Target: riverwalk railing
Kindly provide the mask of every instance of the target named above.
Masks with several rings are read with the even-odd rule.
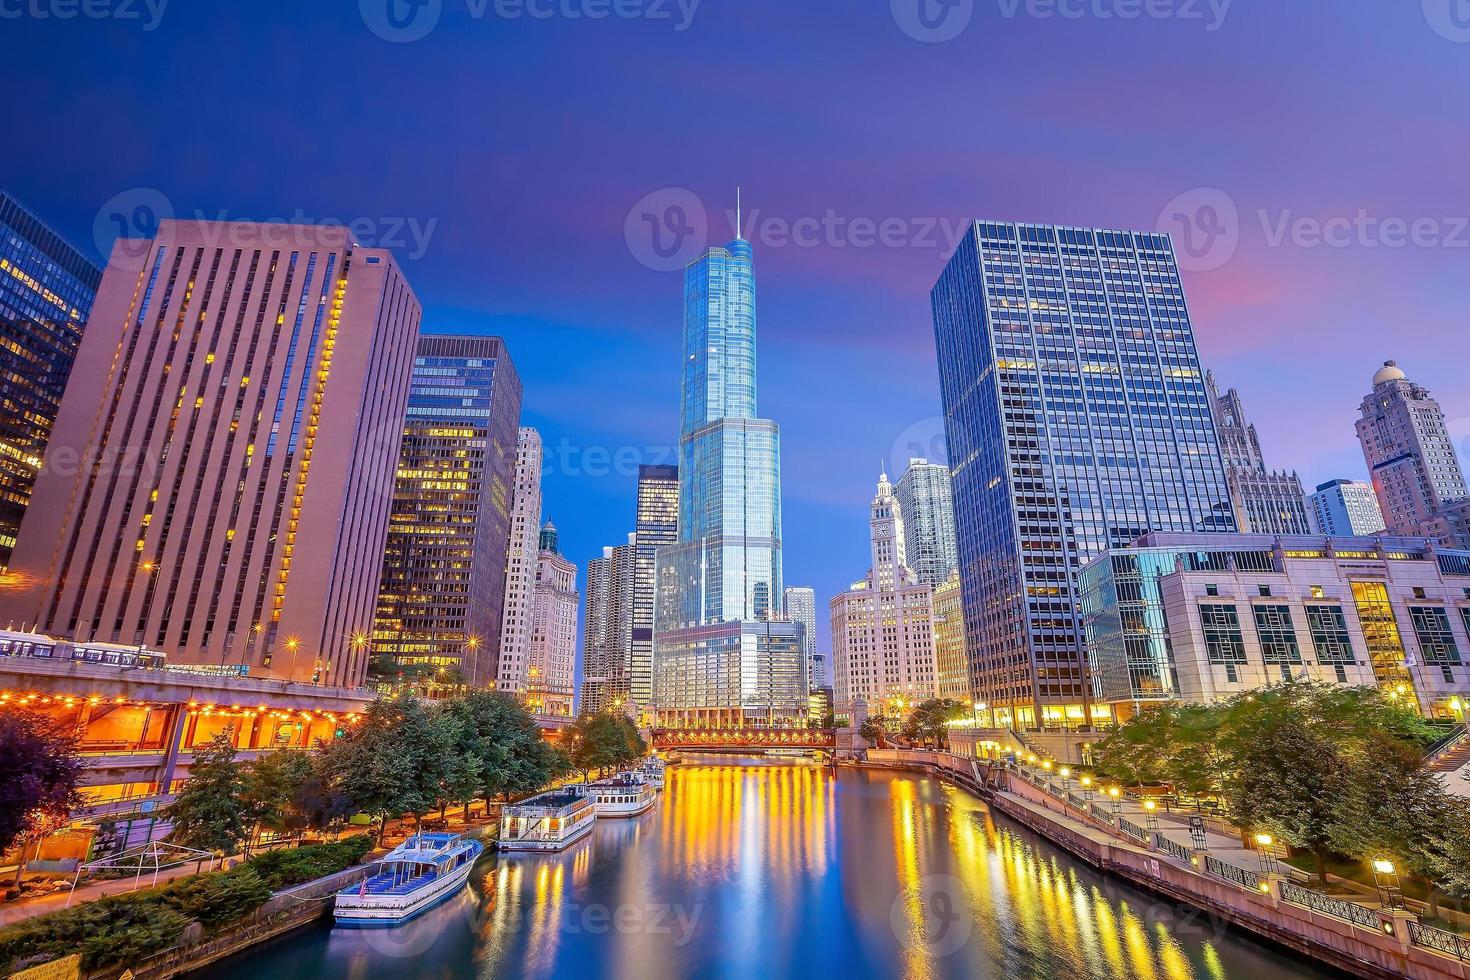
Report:
[[[1412,944],[1457,957],[1462,960],[1470,960],[1470,941],[1460,935],[1410,920],[1409,927],[1409,936]]]
[[[1145,844],[1149,843],[1149,834],[1146,829],[1120,815],[1118,822],[1119,828],[1132,837]]]
[[[1280,884],[1280,895],[1283,900],[1310,910],[1337,917],[1358,925],[1375,930],[1381,928],[1380,916],[1373,910],[1353,902],[1332,897],[1321,892],[1306,888],[1284,879]]]
[[[1164,852],[1187,863],[1191,862],[1192,854],[1189,848],[1165,836],[1160,832],[1154,832],[1154,847]]]
[[[1205,867],[1207,871],[1221,878],[1232,882],[1250,890],[1259,890],[1264,882],[1261,875],[1233,865],[1207,854],[1205,860]]]

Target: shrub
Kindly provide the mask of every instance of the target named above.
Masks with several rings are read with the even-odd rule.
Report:
[[[176,944],[189,923],[187,916],[158,902],[155,895],[141,894],[108,897],[48,915],[33,918],[0,930],[0,966],[7,970],[33,960],[40,962],[80,952],[84,969],[93,969],[128,960],[137,960],[162,951]]]
[[[372,846],[371,836],[363,834],[330,843],[302,847],[281,849],[260,854],[250,860],[246,866],[255,872],[274,891],[339,872],[359,862]]]
[[[270,899],[273,890],[253,869],[246,865],[228,872],[193,875],[174,882],[156,893],[157,901],[212,930],[252,913]]]

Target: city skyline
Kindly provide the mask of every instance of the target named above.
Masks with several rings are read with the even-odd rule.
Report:
[[[734,187],[743,184],[747,230],[762,254],[765,411],[784,423],[788,578],[833,595],[866,556],[825,517],[836,507],[860,515],[868,503],[874,454],[887,454],[894,477],[910,454],[938,459],[940,403],[926,296],[958,229],[974,217],[1184,232],[1168,215],[1228,202],[1238,219],[1216,251],[1198,228],[1190,243],[1205,251],[1182,272],[1204,364],[1242,391],[1273,467],[1297,470],[1306,489],[1333,479],[1368,479],[1351,425],[1371,366],[1392,358],[1440,399],[1462,446],[1470,428],[1470,399],[1447,358],[1406,349],[1464,351],[1461,312],[1468,300],[1450,202],[1467,199],[1460,160],[1469,139],[1445,105],[1415,101],[1426,122],[1416,144],[1363,142],[1362,129],[1387,125],[1403,100],[1458,83],[1463,55],[1411,9],[1234,10],[1218,31],[1171,20],[1079,24],[977,11],[966,33],[944,44],[908,37],[883,5],[848,18],[758,0],[738,6],[703,4],[685,32],[663,23],[474,20],[451,4],[427,38],[394,45],[365,26],[354,7],[298,11],[295,30],[281,35],[264,15],[172,6],[154,31],[101,22],[21,19],[8,24],[16,45],[0,74],[17,91],[46,78],[55,95],[30,123],[37,144],[73,147],[65,170],[32,153],[10,162],[6,189],[99,263],[139,213],[355,221],[368,239],[390,245],[425,303],[428,331],[503,335],[527,382],[526,423],[542,431],[550,462],[545,491],[569,556],[581,565],[624,537],[639,463],[674,463],[677,431],[665,408],[678,389],[676,272],[649,269],[630,248],[626,228],[642,200],[685,187],[702,206],[698,248],[733,237]],[[331,89],[344,60],[402,78],[387,113],[330,112],[319,106],[286,123],[265,107],[294,105],[302,88]],[[781,79],[749,69],[751,55],[795,58],[818,32],[836,37],[834,70],[808,79],[808,107],[792,105]],[[954,79],[1004,85],[1039,49],[1063,54],[1046,84],[977,106]],[[198,119],[240,98],[255,106],[249,153],[223,126],[191,130],[189,154],[174,154],[174,118]],[[1435,222],[1440,245],[1394,244],[1379,227],[1387,220]],[[1326,89],[1313,81],[1313,64],[1348,49],[1361,67]],[[545,79],[513,99],[479,97],[504,69]],[[853,245],[857,221],[900,223],[900,243]],[[748,92],[715,121],[699,107],[723,96],[738,76]],[[817,219],[817,244],[781,243],[780,227]],[[89,92],[125,97],[124,111],[95,118]],[[1282,169],[1276,132],[1294,133],[1297,167]],[[382,171],[364,165],[353,147],[386,146]],[[880,55],[894,69],[880,80],[856,68]],[[262,51],[283,68],[247,84]],[[1194,104],[1210,105],[1209,139],[1199,139]],[[1302,364],[1315,397],[1306,400],[1288,364]],[[71,59],[90,65],[86,79],[55,70]],[[671,117],[689,123],[679,141],[662,132]],[[1347,222],[1346,232],[1312,238],[1328,221]],[[864,110],[874,105],[913,107],[901,117]],[[1336,123],[1347,113],[1361,124],[1350,134]],[[596,98],[577,79],[599,77]],[[812,126],[815,105],[833,122]],[[142,55],[168,50],[168,65]],[[811,375],[817,357],[833,370]]]

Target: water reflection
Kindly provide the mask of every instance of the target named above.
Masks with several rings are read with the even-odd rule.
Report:
[[[1223,924],[1104,879],[1028,833],[995,821],[978,801],[932,780],[901,774],[829,770],[813,764],[714,757],[701,764],[672,767],[659,806],[641,818],[599,821],[590,836],[565,853],[485,858],[483,877],[458,899],[401,929],[358,932],[323,928],[223,964],[210,972],[219,977],[320,976],[423,978],[497,977],[782,977],[820,972],[841,977],[1018,977],[1269,978],[1314,975],[1312,969],[1225,931]]]

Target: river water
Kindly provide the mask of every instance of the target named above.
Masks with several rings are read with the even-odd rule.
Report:
[[[590,836],[561,855],[487,855],[464,894],[405,926],[387,930],[309,929],[219,964],[202,975],[223,980],[287,980],[325,978],[420,980],[517,977],[716,978],[1067,978],[1272,978],[1327,976],[1309,963],[1265,947],[1207,917],[1102,876],[958,790],[930,778],[902,773],[829,769],[800,761],[710,757],[703,762],[670,767],[665,791],[654,811],[630,820],[599,820]]]

